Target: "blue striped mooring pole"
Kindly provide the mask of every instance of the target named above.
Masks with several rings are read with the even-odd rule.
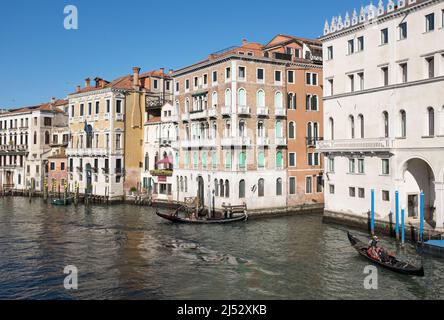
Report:
[[[373,188],[371,191],[371,234],[374,235],[375,235],[375,191]]]
[[[399,206],[399,191],[396,191],[395,194],[395,202],[396,220],[396,239],[399,240]]]
[[[419,241],[422,243],[424,239],[424,218],[425,198],[424,192],[421,192],[420,197],[420,232]]]
[[[402,244],[406,243],[405,242],[405,209],[403,208],[401,212],[401,217],[402,233]]]

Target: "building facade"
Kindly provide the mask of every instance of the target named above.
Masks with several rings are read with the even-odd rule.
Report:
[[[51,137],[53,132],[59,128],[67,125],[67,118],[64,111],[66,107],[67,100],[57,100],[53,99],[50,103],[10,110],[0,113],[0,157],[1,161],[0,166],[0,184],[3,189],[8,189],[42,191],[47,173],[47,162],[51,149]]]
[[[355,10],[352,16],[333,18],[331,24],[327,23],[322,39],[324,51],[324,128],[326,140],[318,143],[318,150],[324,152],[326,157],[325,169],[326,173],[325,207],[327,213],[344,214],[365,218],[370,210],[370,199],[371,189],[375,191],[375,207],[377,219],[388,221],[395,218],[395,193],[399,191],[400,207],[405,209],[408,221],[413,224],[418,223],[421,190],[425,195],[425,219],[429,227],[443,230],[444,224],[444,102],[442,92],[444,80],[444,2],[440,0],[400,0],[362,8],[359,13]]]

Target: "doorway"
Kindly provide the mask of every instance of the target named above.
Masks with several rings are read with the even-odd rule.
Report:
[[[203,207],[205,203],[205,199],[204,184],[204,179],[200,176],[196,179],[198,179],[198,191],[197,195],[199,203],[199,207]]]
[[[417,194],[410,194],[412,195],[408,195],[408,217],[411,218],[418,218],[419,216],[419,195]]]

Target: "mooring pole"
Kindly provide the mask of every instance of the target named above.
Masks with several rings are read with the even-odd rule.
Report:
[[[401,217],[402,233],[402,245],[404,245],[405,241],[405,209],[403,208],[401,212]]]
[[[424,219],[425,219],[424,215],[425,201],[425,197],[424,192],[421,192],[420,197],[420,230],[419,241],[422,243],[424,239]]]
[[[395,200],[396,222],[396,239],[399,240],[399,191],[396,191],[395,194]]]
[[[371,233],[373,237],[375,234],[375,191],[373,188],[371,191]]]

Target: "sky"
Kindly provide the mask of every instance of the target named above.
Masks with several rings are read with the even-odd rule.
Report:
[[[221,1],[183,0],[127,0],[123,1],[111,0],[17,0],[13,1],[1,1],[0,10],[0,109],[34,105],[49,101],[51,97],[64,98],[70,93],[74,92],[77,85],[83,85],[85,78],[101,77],[110,80],[131,73],[134,66],[142,67],[142,72],[162,68],[167,70],[181,68],[206,58],[209,54],[234,45],[240,45],[244,38],[252,42],[266,43],[278,34],[289,34],[303,37],[314,38],[321,37],[326,18],[331,21],[332,16],[349,12],[365,3],[354,0],[328,0],[306,1],[291,0],[267,1],[225,0]],[[65,30],[64,23],[66,16],[63,9],[68,5],[75,5],[78,11],[78,30]]]

